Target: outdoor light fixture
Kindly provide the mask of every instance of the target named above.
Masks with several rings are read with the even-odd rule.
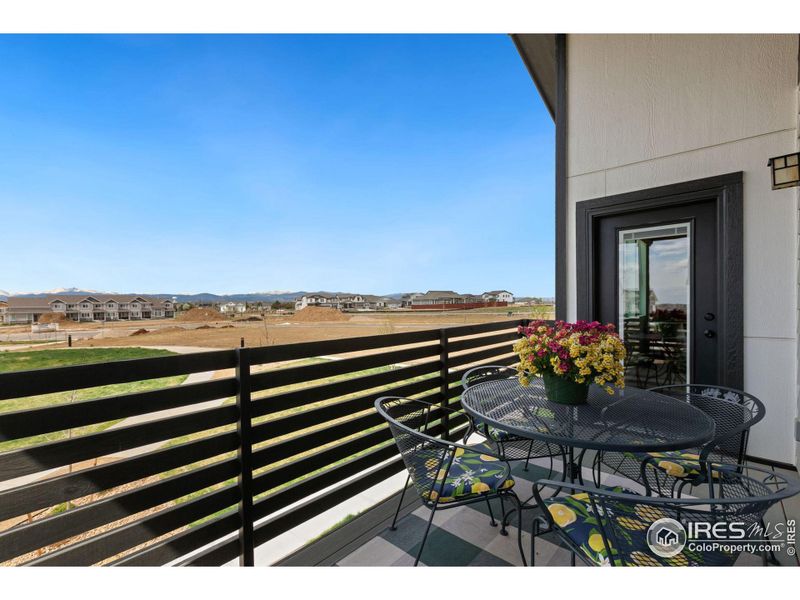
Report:
[[[782,156],[771,158],[767,164],[771,169],[773,190],[786,188],[800,185],[800,153],[795,153]]]

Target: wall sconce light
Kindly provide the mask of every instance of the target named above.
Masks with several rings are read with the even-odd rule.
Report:
[[[800,186],[800,153],[794,153],[769,159],[768,165],[771,169],[772,183],[772,189],[774,190],[797,186]]]

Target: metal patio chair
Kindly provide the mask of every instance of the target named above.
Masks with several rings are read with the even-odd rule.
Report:
[[[464,437],[464,443],[471,434],[476,432],[486,438],[488,443],[496,454],[506,461],[525,460],[524,470],[528,471],[530,460],[544,458],[549,458],[549,472],[548,477],[553,475],[554,469],[553,457],[561,457],[563,466],[567,464],[566,451],[563,447],[545,442],[530,439],[517,436],[483,422],[471,419],[468,429]],[[513,367],[497,365],[489,365],[476,367],[469,370],[463,375],[461,382],[464,391],[475,385],[485,382],[503,379],[512,379],[517,377],[517,370]]]
[[[698,541],[699,533],[691,541],[686,538],[691,524],[702,523],[719,527],[719,523],[736,523],[745,531],[747,540],[766,540],[763,519],[770,506],[800,492],[798,482],[768,470],[742,465],[713,465],[706,463],[709,497],[670,498],[640,495],[621,488],[608,488],[566,484],[560,481],[539,481],[546,487],[565,487],[572,490],[572,495],[543,499],[535,489],[535,494],[546,510],[535,518],[532,528],[531,565],[535,563],[535,539],[545,533],[554,532],[572,552],[572,565],[577,554],[588,566],[726,566],[734,564],[743,549],[696,546],[686,542]],[[653,551],[652,542],[660,543],[658,555]],[[766,553],[761,549],[762,559],[767,565]],[[702,531],[692,524],[696,532]]]
[[[411,483],[425,506],[430,509],[430,517],[413,566],[419,563],[436,511],[485,501],[489,510],[491,526],[497,525],[493,515],[490,500],[496,498],[500,500],[502,512],[504,498],[510,498],[518,510],[518,543],[523,563],[526,564],[522,543],[521,503],[512,489],[514,485],[510,465],[498,456],[485,444],[465,445],[434,437],[438,432],[442,412],[455,413],[458,412],[422,401],[394,396],[380,397],[375,401],[375,409],[387,422],[408,471],[408,476],[391,527],[395,531],[405,492]]]
[[[678,451],[625,453],[605,452],[596,454],[593,465],[594,484],[601,484],[602,465],[643,485],[648,495],[654,492],[661,496],[680,496],[685,486],[696,486],[708,482],[706,465],[710,462],[724,464],[739,464],[745,462],[750,428],[764,418],[765,412],[764,404],[753,395],[731,388],[714,385],[692,384],[681,384],[652,388],[650,390],[682,400],[698,408],[711,417],[715,424],[715,437],[703,447]]]

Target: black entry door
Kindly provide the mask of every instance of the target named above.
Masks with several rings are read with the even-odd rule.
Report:
[[[719,384],[741,389],[743,385],[743,231],[742,172],[738,172],[578,202],[576,206],[576,283],[577,317],[584,319],[596,319],[617,324],[631,353],[626,365],[626,378],[633,385],[647,387],[683,382]]]
[[[637,387],[646,387],[694,382],[717,383],[719,350],[717,226],[716,203],[713,198],[706,201],[695,201],[688,204],[606,215],[597,220],[595,259],[599,275],[596,279],[596,319],[616,324],[628,351],[626,363],[626,382]]]

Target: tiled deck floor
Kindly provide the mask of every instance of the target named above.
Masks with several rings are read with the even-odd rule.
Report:
[[[522,564],[517,544],[517,530],[515,526],[509,527],[509,536],[500,536],[499,527],[491,527],[485,502],[455,508],[437,511],[420,563],[431,566],[509,566]],[[420,507],[399,521],[396,531],[386,530],[337,563],[341,566],[412,566],[430,514],[426,507]],[[570,565],[570,553],[551,536],[541,536],[536,541],[536,565],[565,566]],[[533,480],[547,475],[546,469],[532,465],[526,473],[521,463],[512,463],[516,492],[524,501],[529,496]],[[800,521],[800,497],[795,497],[773,507],[767,515],[766,522],[784,522],[788,517]],[[539,509],[524,510],[523,529],[523,547],[528,560],[530,553],[530,535],[532,519]],[[736,565],[761,565],[761,557],[748,554],[740,557]],[[630,481],[608,476],[603,479],[604,484],[623,483],[634,490]],[[777,558],[784,565],[800,566],[797,558],[784,555]],[[499,504],[495,500],[493,508],[496,518],[500,511]],[[591,475],[586,469],[583,476],[587,482],[591,482]]]

